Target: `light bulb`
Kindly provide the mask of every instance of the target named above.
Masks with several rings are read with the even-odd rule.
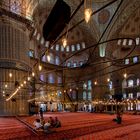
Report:
[[[108,82],[111,80],[108,78],[107,81]]]
[[[125,79],[127,77],[127,73],[126,73],[122,76],[124,76]]]
[[[97,81],[95,81],[94,84],[97,85]]]
[[[47,60],[50,61],[50,55],[48,53],[47,58]]]
[[[67,43],[67,39],[65,37],[63,40],[62,38],[62,42],[64,49],[66,47]]]
[[[22,87],[23,87],[23,84],[19,85]]]
[[[7,86],[9,85],[5,84],[5,88],[9,87]]]
[[[9,77],[11,78],[12,77],[12,73],[9,73]]]
[[[27,79],[29,80],[27,81],[30,81],[31,77],[29,75]]]
[[[42,66],[40,65],[38,67],[40,72],[42,70]]]
[[[35,73],[33,71],[32,74],[33,78],[35,75]]]
[[[88,8],[87,7],[84,11],[85,19],[86,22],[88,23],[90,19],[92,13],[92,9]]]
[[[24,84],[26,84],[26,81],[24,81]]]

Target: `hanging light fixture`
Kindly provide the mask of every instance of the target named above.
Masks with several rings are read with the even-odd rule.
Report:
[[[67,38],[68,40],[68,31],[70,27],[70,22],[67,26],[66,36],[62,39],[62,44],[64,48],[67,46],[68,42]]]
[[[97,81],[96,82],[95,80],[94,85],[97,85]]]
[[[12,73],[10,71],[9,75],[10,79],[12,77]]]
[[[88,23],[90,19],[92,12],[93,11],[89,8],[87,8],[84,10],[85,20],[87,23]]]
[[[38,67],[39,71],[43,70],[42,69],[42,67],[40,63]]]
[[[23,87],[23,84],[19,85],[22,87]]]
[[[87,3],[87,0],[85,0],[84,4],[85,8],[84,11],[85,21],[88,23],[91,17],[92,13],[92,7],[91,2],[92,4],[91,0],[89,0],[89,3]]]
[[[62,40],[63,47],[65,48],[67,45],[67,40],[68,39],[64,38]]]
[[[5,84],[5,88],[9,87],[7,86],[9,85]]]
[[[35,73],[33,71],[32,74],[33,78],[35,75]]]
[[[47,51],[47,58],[48,62],[50,62],[50,58],[51,60],[49,53]]]
[[[107,82],[110,82],[110,78],[107,78]]]
[[[30,75],[29,77],[28,75],[27,80],[30,81],[31,79]]]
[[[127,78],[127,73],[124,73],[123,77],[124,75],[124,78]]]

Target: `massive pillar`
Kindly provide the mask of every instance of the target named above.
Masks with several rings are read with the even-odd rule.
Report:
[[[29,32],[22,23],[8,17],[4,16],[3,15],[1,19],[0,17],[0,105],[0,115],[11,115],[28,114],[28,105],[27,101],[28,97],[28,91],[26,87],[22,88],[21,89],[11,100],[7,101],[6,100],[9,96],[9,95],[13,93],[16,88],[16,86],[22,82],[25,77],[27,77],[27,74],[30,68],[29,63],[28,51],[29,45],[29,37],[28,32]],[[10,78],[9,73],[13,73],[12,74]]]

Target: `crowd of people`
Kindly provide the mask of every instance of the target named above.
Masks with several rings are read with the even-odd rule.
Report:
[[[36,119],[33,124],[35,126],[35,130],[40,130],[41,129],[45,131],[43,132],[51,132],[51,128],[56,128],[61,127],[61,123],[59,119],[57,117],[53,118],[54,117],[49,117],[48,121],[46,123],[43,117],[39,118],[41,119]]]

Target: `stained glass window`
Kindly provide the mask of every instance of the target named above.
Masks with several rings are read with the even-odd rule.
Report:
[[[136,56],[134,57],[133,58],[133,63],[137,63],[138,61],[138,57]]]
[[[70,47],[72,48],[72,52],[75,51],[75,46],[73,45]]]
[[[129,59],[125,59],[125,64],[129,64]]]
[[[83,91],[83,99],[86,100],[86,91]]]
[[[55,82],[54,77],[54,75],[53,74],[49,74],[48,77],[48,83],[54,83]]]
[[[128,80],[128,87],[133,87],[134,83],[134,81],[132,80]]]
[[[140,85],[140,79],[137,79],[137,86]]]
[[[80,50],[80,44],[77,44],[77,50]]]

